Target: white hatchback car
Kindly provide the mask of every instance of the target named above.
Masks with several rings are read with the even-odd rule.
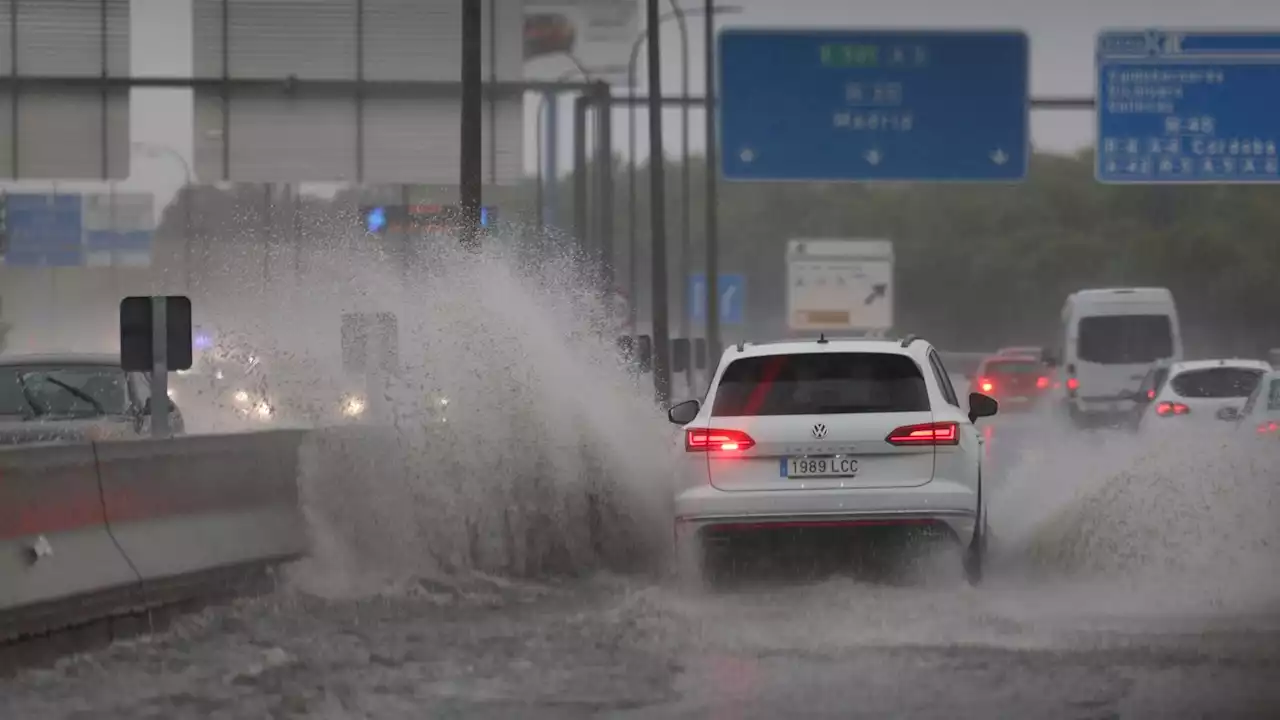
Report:
[[[978,393],[971,393],[965,410],[935,349],[922,340],[825,339],[737,345],[724,353],[704,401],[690,400],[670,408],[669,421],[682,426],[687,459],[675,496],[675,533],[680,571],[686,580],[703,580],[710,542],[723,532],[766,532],[777,528],[884,526],[927,526],[955,540],[963,551],[965,576],[972,583],[980,582],[987,541],[987,517],[982,478],[983,441],[973,422],[997,413],[997,401]]]
[[[1207,422],[1236,422],[1243,407],[1256,388],[1263,375],[1271,371],[1270,365],[1262,360],[1239,359],[1219,359],[1215,360],[1185,361],[1172,364],[1168,370],[1167,379],[1153,397],[1133,393],[1134,400],[1146,403],[1138,429],[1145,434],[1182,429],[1192,424],[1198,427]]]

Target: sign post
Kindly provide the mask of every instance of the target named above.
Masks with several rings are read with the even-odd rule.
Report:
[[[168,394],[168,371],[191,369],[193,356],[191,301],[186,296],[130,296],[120,302],[120,340],[122,369],[131,372],[150,372],[151,378],[149,403],[151,435],[157,439],[171,436],[170,405]]]
[[[843,331],[871,335],[884,332],[893,327],[893,303],[894,299],[893,266],[894,259],[892,242],[884,240],[797,239],[789,241],[787,251],[788,301],[788,324],[791,330],[802,332]]]
[[[728,181],[868,181],[872,180],[1013,181],[1025,178],[1029,161],[1028,37],[1021,31],[872,31],[744,29],[725,30],[719,36],[721,171]]]
[[[1096,50],[1098,147],[1094,174],[1101,183],[1133,184],[1213,183],[1217,184],[1280,183],[1280,128],[1274,120],[1280,112],[1280,33],[1195,31],[1111,31],[1099,33]]]

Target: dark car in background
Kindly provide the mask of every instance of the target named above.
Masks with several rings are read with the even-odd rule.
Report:
[[[1047,368],[1038,356],[1026,355],[999,354],[984,359],[979,365],[973,379],[972,390],[997,399],[1002,410],[1009,411],[1027,410],[1035,407],[1051,388],[1051,379]]]
[[[145,373],[125,372],[117,355],[69,354],[20,355],[0,357],[0,446],[44,442],[74,442],[147,436],[150,426],[150,377]],[[171,428],[176,435],[185,431],[183,418],[176,405],[170,400]]]

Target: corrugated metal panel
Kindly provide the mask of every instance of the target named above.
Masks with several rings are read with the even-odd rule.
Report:
[[[113,76],[128,76],[130,69],[129,25],[130,21],[130,0],[18,0],[17,71],[23,75],[99,75],[102,69],[103,15],[104,9],[106,14],[107,72]],[[11,50],[10,35],[6,32],[0,39],[0,53],[8,60]],[[5,2],[4,13],[9,13],[9,3]]]
[[[442,100],[434,101],[380,99],[369,101],[366,107],[366,176],[375,182],[406,183],[457,184],[460,158],[460,106],[456,101]],[[483,158],[489,159],[496,152],[497,184],[509,184],[519,180],[523,170],[522,132],[524,115],[523,99],[503,100],[496,105],[497,145],[493,145],[494,133],[482,132]],[[485,181],[489,181],[486,162]]]
[[[321,98],[309,95],[305,88],[291,97],[246,94],[231,87],[230,128],[223,129],[224,102],[219,91],[198,91],[195,101],[196,174],[205,182],[228,178],[246,181],[337,181],[457,183],[459,106],[458,97],[366,99],[363,115],[357,111],[354,96]],[[221,77],[224,2],[228,19],[231,78],[296,76],[300,78],[355,79],[356,71],[357,0],[195,0],[193,65],[198,76]],[[459,0],[362,0],[365,80],[456,82],[459,78],[461,17]],[[522,172],[523,115],[521,98],[499,101],[496,113],[496,143],[492,144],[486,107],[486,169],[496,163],[498,183],[516,182]],[[522,71],[523,3],[518,0],[496,0],[495,53],[500,80],[519,79]],[[364,174],[358,173],[357,119],[364,116]],[[489,40],[486,36],[485,75],[488,80]],[[485,34],[490,31],[486,3]]]
[[[223,73],[223,15],[225,7],[229,32],[229,76],[239,78],[275,78],[296,75],[300,78],[354,79],[356,75],[356,0],[202,0],[195,0],[193,11],[193,68],[197,77],[221,77]]]
[[[129,174],[130,152],[129,95],[127,90],[112,90],[104,107],[100,90],[63,90],[55,92],[22,91],[18,98],[18,168],[3,168],[12,178],[33,179],[65,179],[88,178],[126,179]],[[102,127],[104,112],[107,126],[107,167],[104,175],[102,166]],[[7,141],[9,136],[0,136],[0,140]]]
[[[129,100],[127,91],[112,91],[105,96],[98,89],[43,91],[25,88],[17,98],[17,126],[13,121],[14,98],[11,93],[0,93],[0,177],[25,179],[127,178],[129,171]],[[130,68],[129,0],[18,0],[17,11],[16,71],[20,75],[101,76],[105,41],[107,71],[112,76],[128,76]],[[0,1],[0,65],[6,74],[14,72],[11,3]],[[106,123],[106,170],[104,175],[103,119]]]
[[[357,180],[355,116],[355,101],[328,98],[298,99],[234,96],[231,105],[229,178],[252,182],[340,181],[351,182]],[[369,182],[454,184],[458,181],[460,117],[459,103],[452,99],[370,99],[365,100],[365,154],[364,179]],[[499,185],[518,181],[523,169],[523,100],[518,98],[497,103],[497,146],[492,145],[494,133],[483,134],[483,154],[488,159],[495,151]],[[196,100],[195,122],[197,133],[195,173],[204,182],[223,178],[222,98],[214,94],[199,93]]]
[[[216,94],[200,92],[195,99],[196,151],[194,173],[202,180],[232,179],[252,182],[353,181],[356,176],[356,135],[354,127],[355,102],[347,99],[297,97],[293,98],[236,95],[232,97],[229,133],[222,133],[222,98]],[[230,136],[230,167],[223,169],[223,143]]]
[[[357,63],[358,8],[363,6],[364,78],[370,80],[415,80],[454,81],[459,80],[461,12],[458,0],[240,0],[193,0],[193,66],[196,77],[221,77],[223,73],[223,25],[225,8],[230,50],[229,76],[240,78],[275,78],[295,74],[300,78],[355,79]],[[521,0],[494,0],[498,12],[497,33],[498,78],[512,81],[521,77],[523,61],[523,13]],[[484,74],[489,75],[488,1],[485,5]]]

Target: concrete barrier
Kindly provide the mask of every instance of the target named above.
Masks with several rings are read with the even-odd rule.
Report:
[[[0,451],[0,639],[24,633],[36,633],[93,619],[111,606],[127,607],[135,604],[140,578],[110,536],[97,477],[93,445],[77,445],[47,445]]]
[[[308,539],[297,499],[298,452],[304,431],[270,431],[261,433],[26,447],[0,450],[0,641],[57,630],[115,615],[130,614],[219,594],[266,568],[304,555]]]

